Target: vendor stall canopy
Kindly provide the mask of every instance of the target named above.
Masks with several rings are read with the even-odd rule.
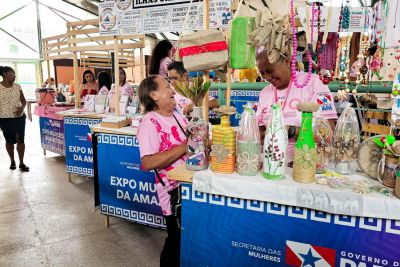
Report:
[[[0,0],[1,5],[0,16],[0,44],[1,58],[40,59],[42,49],[40,39],[59,34],[61,32],[66,32],[66,22],[73,21],[95,19],[98,17],[98,4],[105,0],[15,0],[11,1],[5,0]],[[178,40],[178,33],[166,32],[162,33],[149,34],[146,36],[155,39],[163,39]],[[248,0],[250,10],[255,10],[265,5],[266,1],[260,0]],[[351,6],[370,6],[372,0],[350,0]],[[325,3],[340,6],[343,0],[332,0]],[[245,8],[240,9],[244,12]]]
[[[7,59],[29,59],[33,60],[43,58],[41,54],[42,48],[41,39],[59,34],[67,31],[66,23],[74,21],[96,19],[98,18],[98,3],[102,1],[76,0],[15,0],[11,1],[5,0],[0,0],[1,7],[0,12],[0,51],[2,51],[0,58]],[[176,40],[179,35],[170,33],[146,35],[153,39],[169,39]]]

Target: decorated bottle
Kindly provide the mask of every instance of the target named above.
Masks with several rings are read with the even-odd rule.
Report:
[[[282,113],[280,104],[272,104],[272,114],[269,122],[267,127],[264,142],[264,149],[263,172],[263,176],[268,179],[275,180],[284,178],[285,171],[286,167],[286,151],[288,143],[287,133],[284,126]]]
[[[300,132],[296,142],[294,151],[293,174],[293,178],[296,182],[305,183],[311,183],[315,181],[317,155],[313,132],[312,123],[313,112],[317,111],[320,105],[309,103],[302,103],[298,105],[298,110],[302,112],[302,120]]]
[[[187,157],[186,162],[186,169],[195,171],[204,170],[208,168],[208,163],[206,147],[206,139],[208,135],[208,124],[203,120],[202,115],[202,107],[194,107],[192,119],[189,123],[187,129],[187,148],[186,153]]]
[[[229,115],[221,115],[221,121],[220,125],[213,126],[212,134],[212,138],[211,165],[211,170],[215,172],[222,173],[235,173],[235,165],[236,159],[235,155],[236,149],[236,133],[233,128],[229,126]]]
[[[331,158],[332,153],[333,137],[333,132],[329,123],[328,120],[319,114],[318,114],[315,119],[313,126],[314,139],[316,146],[317,155],[316,168],[316,173],[322,173],[326,171],[326,167],[328,163]]]
[[[236,172],[241,175],[248,176],[253,176],[257,174],[259,170],[260,164],[260,137],[259,130],[255,113],[249,102],[244,106],[244,110],[241,116],[238,129],[236,143]]]
[[[347,107],[343,111],[341,115],[338,119],[335,129],[334,138],[334,157],[335,171],[341,174],[350,174],[355,173],[358,167],[357,160],[357,155],[359,144],[360,135],[357,117],[355,110],[352,108],[350,103],[347,103]]]

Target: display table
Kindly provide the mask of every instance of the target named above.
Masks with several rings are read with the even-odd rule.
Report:
[[[57,114],[59,112],[65,111],[72,108],[70,107],[44,106],[36,105],[34,109],[34,114],[39,116],[40,133],[41,139],[41,145],[45,156],[47,150],[57,154],[65,156],[64,128],[64,124],[63,117]]]
[[[106,216],[106,224],[109,225],[108,216],[113,216],[122,218],[139,223],[155,227],[165,228],[165,224],[157,196],[154,174],[153,172],[146,172],[141,170],[141,163],[139,149],[139,145],[136,136],[137,129],[132,127],[126,127],[118,129],[112,128],[105,128],[98,125],[91,126],[93,144],[95,191],[95,205],[100,207],[100,212]]]
[[[60,112],[57,114],[63,116],[64,120],[64,130],[66,153],[66,158],[67,172],[69,175],[69,181],[71,178],[71,174],[74,174],[86,176],[94,176],[93,163],[93,152],[90,127],[92,125],[99,124],[105,115],[92,113],[93,112],[84,112],[76,110],[70,110],[65,112]]]
[[[294,183],[289,172],[285,180],[277,181],[268,181],[260,176],[250,177],[215,174],[208,170],[194,173],[193,184],[183,183],[182,188],[182,221],[181,266],[341,266],[345,267],[362,266],[400,266],[400,223],[399,200],[392,196],[388,197],[375,194],[362,194],[333,189],[325,185],[309,185]]]

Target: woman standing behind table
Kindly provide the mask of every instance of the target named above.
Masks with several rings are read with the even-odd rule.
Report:
[[[29,169],[24,163],[24,158],[25,146],[24,141],[26,116],[24,112],[24,109],[26,105],[26,101],[20,85],[14,83],[15,81],[15,71],[10,67],[0,67],[0,74],[3,78],[3,80],[0,84],[0,129],[2,130],[6,143],[6,149],[11,161],[10,167],[11,171],[16,169],[16,165],[14,157],[14,145],[17,144],[16,148],[19,158],[19,167],[21,171],[28,173]]]
[[[172,49],[173,47],[171,43],[167,40],[161,40],[161,41],[157,43],[152,52],[152,54],[150,60],[149,67],[148,71],[149,75],[159,75],[163,77],[164,78],[168,78],[168,66],[172,61]]]
[[[98,89],[99,87],[98,95],[105,95],[107,96],[111,88],[111,79],[108,73],[104,71],[103,71],[98,74]]]
[[[158,197],[167,226],[167,236],[164,247],[161,253],[160,262],[160,266],[178,267],[180,254],[180,215],[176,213],[174,203],[171,203],[171,194],[176,190],[179,184],[178,182],[169,180],[167,172],[184,163],[185,165],[186,137],[184,132],[188,122],[181,114],[176,111],[176,102],[174,96],[175,92],[171,85],[162,77],[157,75],[151,75],[143,80],[139,87],[139,98],[146,114],[139,125],[138,134],[138,138],[143,170],[156,170],[156,184]]]
[[[128,83],[126,81],[126,72],[121,67],[119,70],[119,74],[120,88],[119,86],[120,92],[120,96],[127,96],[131,97],[134,96],[134,90],[132,86]],[[112,85],[110,92],[108,93],[108,97],[110,105],[110,110],[112,113],[115,109],[117,101],[116,102],[115,96],[116,94],[115,85]]]
[[[82,83],[80,87],[80,92],[81,98],[82,98],[87,95],[96,95],[98,91],[98,84],[95,79],[95,77],[92,71],[90,70],[86,70],[85,72],[84,70],[83,76]]]
[[[261,91],[259,97],[259,103],[257,111],[257,117],[260,128],[261,136],[264,136],[266,127],[269,121],[271,113],[271,104],[280,103],[285,125],[287,129],[289,141],[287,152],[289,164],[293,161],[295,143],[300,130],[301,122],[301,113],[297,109],[297,105],[301,102],[311,102],[321,104],[320,110],[320,114],[330,122],[333,129],[334,127],[334,122],[337,118],[337,116],[332,95],[327,86],[323,84],[318,75],[311,74],[309,81],[305,87],[301,88],[297,88],[292,80],[291,65],[290,55],[281,55],[279,59],[275,62],[271,63],[268,58],[269,52],[262,47],[256,57],[258,70],[263,78],[270,83],[270,84]],[[303,72],[296,72],[297,82],[303,85],[307,78],[307,73]]]

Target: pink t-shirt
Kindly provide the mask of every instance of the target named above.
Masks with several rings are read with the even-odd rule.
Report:
[[[294,83],[290,83],[288,88],[283,90],[278,90],[271,84],[266,87],[260,92],[258,108],[256,114],[259,125],[268,125],[271,112],[271,105],[277,102],[281,103],[285,125],[300,127],[301,125],[301,113],[297,109],[297,105],[301,102],[311,102],[321,104],[320,110],[319,111],[322,116],[327,119],[337,119],[337,115],[332,95],[328,87],[322,83],[317,75],[313,74],[307,86],[301,89],[295,87]],[[294,145],[297,141],[293,138],[289,140],[289,144],[287,149],[288,161],[293,161]],[[307,73],[303,72],[297,72],[297,81],[301,84],[306,80]]]
[[[124,95],[127,96],[133,96],[134,94],[134,90],[132,86],[130,84],[126,83],[122,86],[120,86],[120,96]],[[114,95],[116,94],[115,85],[112,85],[111,89],[108,94],[109,99],[110,98]]]
[[[173,61],[168,57],[166,57],[162,59],[160,63],[159,71],[159,75],[163,77],[163,78],[167,78],[168,76],[168,65]]]
[[[174,117],[167,117],[153,111],[146,114],[140,123],[138,131],[138,137],[141,159],[145,156],[154,154],[170,150],[173,147],[180,144],[186,140],[185,133],[182,131]],[[168,179],[167,172],[179,165],[185,164],[185,156],[183,156],[174,163],[164,169],[157,170],[159,173],[167,188],[165,189],[160,182],[158,178],[156,178],[156,182],[157,192],[163,214],[167,216],[171,214],[170,198],[169,191],[177,187],[179,183],[175,181],[171,181]],[[181,126],[185,129],[188,123],[185,117],[175,111],[174,114]]]
[[[109,89],[105,86],[103,86],[100,90],[99,88],[98,95],[106,95],[107,96],[109,92]]]

